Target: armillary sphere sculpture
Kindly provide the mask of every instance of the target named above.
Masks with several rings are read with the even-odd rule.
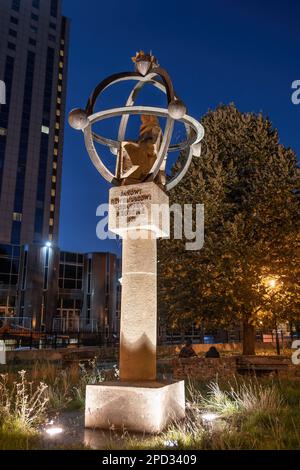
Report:
[[[119,366],[120,370],[120,382],[88,385],[86,394],[85,427],[109,428],[113,426],[143,432],[159,432],[173,419],[183,419],[185,412],[184,381],[161,382],[156,380],[157,316],[157,239],[169,236],[170,218],[168,190],[174,187],[184,176],[194,155],[199,157],[201,150],[200,143],[204,133],[202,125],[195,119],[187,115],[185,106],[175,93],[168,73],[160,67],[152,54],[145,54],[141,51],[133,59],[137,70],[113,75],[100,82],[91,94],[85,109],[73,109],[69,115],[69,123],[74,128],[83,131],[86,145],[89,155],[98,172],[114,186],[109,191],[108,229],[122,237],[122,283]],[[123,107],[94,112],[96,101],[104,90],[111,85],[126,80],[137,81]],[[147,82],[167,94],[167,108],[134,105],[137,95]],[[112,117],[121,117],[117,141],[99,135],[91,129],[96,122]],[[167,182],[166,178],[166,165],[168,152],[181,151],[186,159],[179,172]],[[116,157],[116,165],[114,174],[105,166],[95,147],[95,142],[106,145]],[[128,121],[131,115],[141,115],[140,135],[137,141],[124,140]],[[186,132],[186,140],[180,143],[171,144],[175,121],[183,122]],[[165,130],[161,130],[159,118],[166,118]]]
[[[98,84],[90,96],[85,109],[73,109],[69,115],[69,122],[72,128],[84,131],[85,144],[90,157],[98,172],[112,185],[117,186],[139,182],[152,181],[162,184],[166,190],[170,190],[179,183],[187,171],[193,156],[199,157],[201,152],[200,142],[204,134],[204,130],[201,124],[194,118],[186,114],[186,108],[184,104],[175,93],[172,82],[166,70],[159,66],[155,57],[142,51],[133,58],[135,65],[135,71],[114,74],[106,78]],[[129,80],[138,81],[129,95],[125,106],[101,111],[94,113],[95,104],[103,91],[113,84]],[[168,105],[167,109],[151,106],[138,106],[134,104],[138,94],[146,83],[150,83],[166,94]],[[92,130],[92,126],[97,122],[108,118],[121,116],[117,141],[99,135]],[[168,152],[179,151],[186,151],[186,160],[179,173],[166,182],[165,175],[166,163]],[[142,115],[141,135],[135,150],[134,142],[125,142],[125,136],[129,115]],[[117,156],[115,175],[105,166],[95,147],[94,142],[108,146],[113,154]],[[171,145],[171,141],[174,125],[174,120],[183,122],[186,130],[187,137],[185,141]],[[164,133],[161,132],[157,117],[167,118]]]

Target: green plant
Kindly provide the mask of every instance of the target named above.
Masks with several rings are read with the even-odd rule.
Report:
[[[52,384],[48,386],[48,392],[49,404],[51,408],[55,409],[59,409],[66,408],[71,400],[72,399],[71,394],[72,386],[70,382],[70,377],[67,370],[60,370]]]
[[[273,413],[283,408],[283,399],[278,388],[274,382],[268,383],[260,383],[256,378],[251,380],[238,382],[237,379],[234,385],[230,385],[228,389],[221,389],[219,382],[211,382],[208,386],[208,390],[206,396],[192,391],[190,396],[192,397],[191,406],[210,411],[215,412],[224,417],[229,417],[238,413],[262,412]]]
[[[13,382],[12,387],[9,383],[8,374],[0,375],[0,423],[3,428],[4,424],[13,428],[20,429],[32,429],[33,427],[41,422],[45,415],[46,405],[48,401],[47,392],[47,385],[42,382],[40,382],[35,388],[33,382],[29,382],[26,377],[26,371],[22,370],[18,372],[17,380]]]

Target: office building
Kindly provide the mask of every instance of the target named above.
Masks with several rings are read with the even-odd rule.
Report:
[[[119,260],[115,255],[108,253],[75,253],[60,251],[58,247],[48,245],[35,244],[22,246],[9,244],[0,246],[0,329],[5,323],[13,328],[23,328],[30,330],[64,333],[79,332],[99,333],[107,339],[117,335],[118,327],[118,315],[117,302],[120,296],[119,291]]]
[[[69,20],[61,15],[61,0],[0,0],[0,79],[5,83],[6,93],[6,104],[0,105],[0,243],[18,245],[36,243],[44,243],[48,240],[55,244],[58,238],[64,120],[65,110],[69,25]]]

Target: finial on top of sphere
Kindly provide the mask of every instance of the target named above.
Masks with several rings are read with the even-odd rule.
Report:
[[[138,72],[142,75],[145,76],[149,72],[150,68],[154,68],[159,66],[159,65],[156,58],[151,52],[149,53],[148,54],[141,50],[142,51],[136,52],[136,56],[132,57],[132,61],[135,63],[135,67]]]

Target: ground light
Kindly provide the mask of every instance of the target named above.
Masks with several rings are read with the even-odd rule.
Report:
[[[177,447],[178,445],[178,441],[176,440],[166,440],[168,441],[164,441],[164,446],[167,447]]]
[[[224,424],[225,423],[221,420],[219,415],[215,413],[211,412],[208,412],[201,414],[201,416],[204,428],[209,432],[212,433],[218,430],[223,430]]]
[[[269,279],[268,283],[269,287],[273,289],[274,288],[276,287],[276,279],[272,278],[270,279]]]
[[[201,415],[203,420],[207,422],[211,422],[220,417],[215,413],[207,412],[209,413],[205,413]]]
[[[64,431],[63,430],[61,427],[57,427],[54,426],[47,428],[45,431],[48,435],[52,437],[53,436],[60,434]]]

